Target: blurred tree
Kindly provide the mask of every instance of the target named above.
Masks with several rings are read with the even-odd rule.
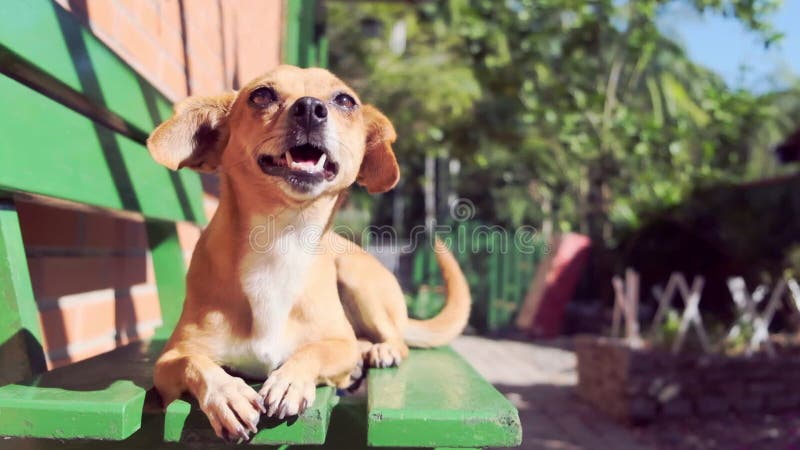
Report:
[[[621,231],[638,227],[647,211],[677,204],[694,188],[719,181],[756,177],[779,168],[770,163],[768,150],[789,127],[788,110],[797,115],[797,103],[777,94],[758,96],[746,91],[728,89],[719,77],[689,60],[681,48],[659,32],[654,20],[668,0],[505,0],[453,0],[418,4],[329,2],[332,68],[355,85],[364,98],[377,104],[393,121],[400,137],[396,147],[404,170],[404,184],[395,194],[394,201],[421,198],[426,179],[430,182],[431,170],[425,171],[425,157],[458,158],[461,169],[453,184],[458,195],[474,201],[480,219],[508,225],[543,224],[543,229],[579,229],[605,245],[614,245]],[[700,11],[723,14],[759,33],[767,46],[781,38],[764,19],[780,2],[773,0],[693,0],[688,3]],[[419,224],[425,212],[420,203],[411,201],[406,208],[405,221]],[[388,223],[391,206],[378,204],[377,220]]]

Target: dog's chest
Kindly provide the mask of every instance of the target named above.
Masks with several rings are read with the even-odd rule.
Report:
[[[228,364],[238,372],[255,377],[263,377],[283,363],[296,347],[296,338],[286,333],[286,327],[293,304],[302,291],[305,279],[314,257],[314,252],[309,249],[309,235],[290,231],[278,236],[267,246],[254,245],[250,252],[243,260],[240,272],[242,288],[251,306],[253,321],[251,334],[248,339],[232,343],[229,347]]]

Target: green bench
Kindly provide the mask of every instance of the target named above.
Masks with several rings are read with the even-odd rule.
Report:
[[[72,15],[47,0],[30,0],[26,2],[0,2],[0,152],[0,448],[94,448],[182,448],[193,443],[205,448],[224,447],[193,401],[178,400],[162,411],[152,393],[152,366],[178,318],[184,294],[184,265],[175,225],[178,220],[204,224],[200,178],[191,172],[169,172],[152,162],[143,144],[149,131],[171,114],[171,103],[84,28]],[[19,197],[141,217],[145,220],[164,323],[151,341],[134,343],[101,355],[50,371],[45,370],[42,340],[15,204]],[[318,388],[315,404],[301,416],[285,422],[263,421],[251,444],[304,446],[325,444],[327,448],[404,447],[459,447],[512,446],[520,444],[521,431],[517,410],[449,347],[432,350],[415,350],[400,368],[369,371],[367,396],[340,396],[331,388]]]

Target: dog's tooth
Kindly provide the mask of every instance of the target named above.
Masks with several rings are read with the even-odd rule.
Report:
[[[285,154],[286,160],[288,166],[291,167],[294,163],[292,159],[291,152],[287,151]]]

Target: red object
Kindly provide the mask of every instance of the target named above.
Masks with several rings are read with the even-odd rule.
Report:
[[[561,333],[566,306],[573,297],[578,283],[587,265],[591,244],[589,237],[574,233],[568,233],[554,240],[549,261],[543,261],[531,286],[517,324],[526,329],[530,337],[555,337]],[[535,281],[543,279],[543,286]],[[528,317],[521,317],[524,313]],[[540,270],[545,272],[540,274]]]

